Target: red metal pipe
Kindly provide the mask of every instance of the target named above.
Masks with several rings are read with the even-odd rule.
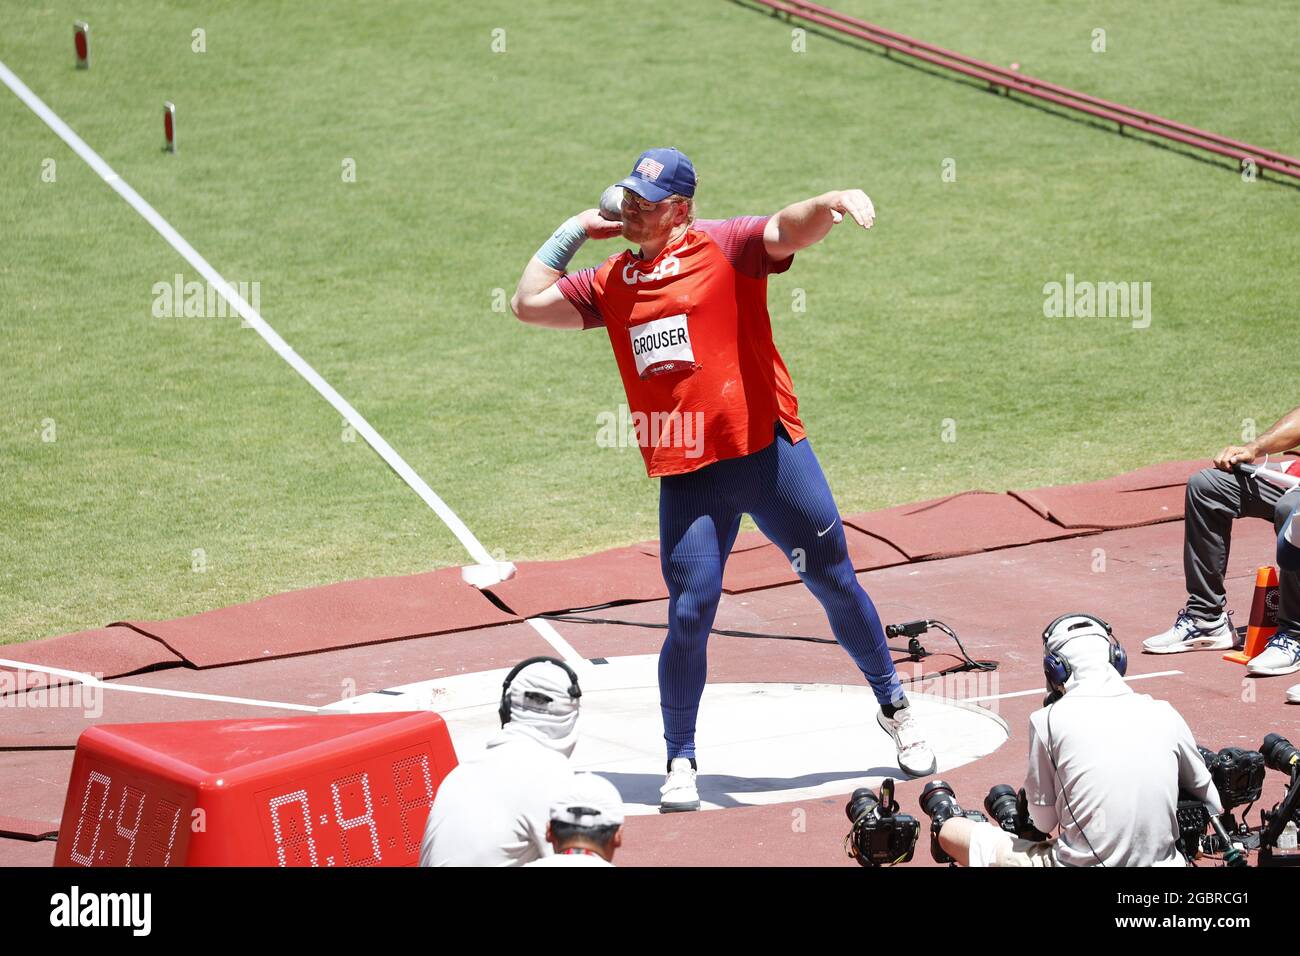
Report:
[[[779,0],[755,0],[768,7],[798,17],[952,71],[998,86],[1154,135],[1241,161],[1249,159],[1259,167],[1300,179],[1300,161],[1279,153],[1198,131],[1186,134],[1180,130],[1196,130],[1158,117],[1026,77],[993,65],[948,51],[840,14],[803,0],[793,0],[805,9],[799,9]],[[861,23],[874,33],[863,32],[814,11],[814,7],[842,20]],[[918,49],[910,49],[893,40],[893,35]],[[958,62],[946,62],[941,57]],[[1063,95],[1048,91],[1059,90]]]
[[[918,48],[969,65],[1079,100],[1100,107],[1128,114],[1138,119],[1239,149],[1285,164],[1300,168],[1300,160],[1285,154],[1259,147],[1123,105],[1032,77],[886,29],[806,0],[790,0],[791,4]]]

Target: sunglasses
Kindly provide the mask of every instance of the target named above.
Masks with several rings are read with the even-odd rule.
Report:
[[[623,191],[623,203],[632,208],[638,209],[642,213],[652,213],[664,206],[678,203],[682,200],[665,200],[658,203],[651,203],[644,200],[630,190],[625,188]]]

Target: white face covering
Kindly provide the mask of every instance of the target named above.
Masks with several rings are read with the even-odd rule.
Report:
[[[1064,642],[1055,652],[1070,663],[1071,674],[1065,686],[1067,692],[1080,687],[1086,688],[1084,693],[1111,696],[1126,693],[1131,693],[1131,689],[1109,662],[1110,641],[1101,634],[1081,634]]]
[[[563,669],[549,662],[539,662],[522,669],[511,683],[509,690],[511,718],[499,734],[488,743],[490,748],[524,735],[569,758],[577,742],[576,728],[580,701],[569,697],[570,677]]]

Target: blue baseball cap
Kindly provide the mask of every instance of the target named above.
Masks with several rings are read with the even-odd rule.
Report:
[[[631,174],[616,185],[630,190],[649,202],[659,202],[675,194],[693,198],[696,184],[696,177],[692,162],[677,148],[653,148],[642,153],[638,159]]]

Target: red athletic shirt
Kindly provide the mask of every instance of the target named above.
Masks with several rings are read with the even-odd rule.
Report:
[[[787,271],[794,256],[776,262],[767,254],[762,237],[767,216],[698,221],[654,259],[646,262],[629,250],[559,280],[560,291],[583,315],[584,328],[606,327],[627,395],[630,418],[650,477],[687,473],[717,461],[759,452],[774,440],[774,423],[781,420],[794,443],[805,437],[790,376],[774,345],[766,302],[767,275]]]

